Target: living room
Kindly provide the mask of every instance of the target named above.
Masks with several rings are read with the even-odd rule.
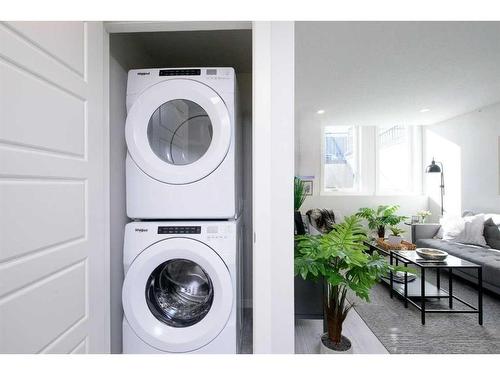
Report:
[[[335,225],[354,215],[362,226],[368,226],[368,237],[386,237],[385,241],[375,242],[373,247],[366,242],[367,251],[380,249],[388,262],[411,267],[421,280],[427,269],[427,294],[423,294],[419,281],[397,282],[384,276],[385,284],[400,285],[399,296],[382,282],[370,288],[370,304],[350,289],[344,309],[355,303],[344,325],[355,353],[500,353],[500,331],[494,322],[498,321],[500,308],[500,253],[498,244],[500,217],[499,151],[500,145],[500,22],[296,22],[295,70],[296,81],[295,174],[302,182],[304,196],[300,210],[308,235],[329,233]],[[296,353],[318,352],[321,333],[326,331],[321,322],[324,305],[319,299],[329,285],[304,281],[296,275],[295,293],[296,319]],[[420,267],[423,255],[413,257],[415,248],[444,251],[447,260]],[[377,215],[384,216],[385,208],[395,219],[384,224],[385,233],[378,233]],[[413,255],[396,255],[401,248],[411,250]],[[360,213],[360,209],[371,209],[372,218]],[[454,261],[460,262],[460,267],[450,267]],[[306,278],[315,279],[317,275],[308,274]],[[430,291],[437,286],[435,297]],[[394,269],[391,276],[402,271]]]

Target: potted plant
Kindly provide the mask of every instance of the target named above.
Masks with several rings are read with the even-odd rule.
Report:
[[[295,262],[295,274],[307,279],[317,280],[323,277],[327,285],[324,297],[324,308],[327,327],[327,332],[321,336],[321,353],[352,353],[352,345],[349,339],[342,335],[343,324],[353,304],[347,300],[347,294],[349,290],[364,300],[369,301],[369,293],[372,287],[385,275],[391,270],[401,269],[389,265],[385,258],[376,252],[370,254],[366,253],[367,248],[364,241],[368,238],[358,216],[353,215],[345,218],[344,222],[335,225],[329,233],[322,235],[305,235],[296,237]]]
[[[433,214],[428,210],[422,210],[417,212],[417,217],[418,215],[421,219],[421,223],[425,223],[425,222],[427,218]]]
[[[296,234],[301,235],[305,233],[304,226],[301,215],[300,211],[300,207],[301,207],[306,197],[306,193],[303,181],[300,178],[296,177],[294,179],[294,217]]]
[[[388,236],[388,242],[394,244],[399,244],[402,242],[403,238],[402,238],[401,234],[405,233],[405,230],[395,226],[391,226],[390,228],[391,234],[392,235]]]
[[[369,229],[374,231],[376,230],[379,238],[385,238],[385,230],[386,226],[395,226],[408,218],[406,216],[402,216],[396,215],[397,210],[399,209],[399,205],[379,205],[377,209],[367,208],[361,208],[356,215],[357,216],[366,220],[367,220]]]

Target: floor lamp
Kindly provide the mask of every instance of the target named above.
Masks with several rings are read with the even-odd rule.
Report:
[[[425,172],[428,173],[440,173],[441,175],[441,182],[440,186],[441,194],[441,216],[445,215],[444,214],[444,206],[443,202],[445,190],[444,179],[444,171],[443,164],[440,162],[435,162],[434,158],[433,157],[431,164],[427,166]]]

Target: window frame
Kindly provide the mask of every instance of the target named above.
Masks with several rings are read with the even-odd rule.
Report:
[[[380,147],[378,133],[380,126],[366,126],[372,130],[362,130],[363,126],[355,125],[351,125],[355,130],[355,138],[353,147],[355,148],[357,157],[356,164],[357,173],[356,178],[356,189],[345,189],[333,190],[325,188],[326,133],[327,128],[342,125],[321,125],[321,132],[320,179],[319,196],[379,196],[383,197],[392,196],[419,196],[423,194],[423,129],[421,125],[407,125],[408,131],[409,145],[408,149],[409,155],[409,167],[411,172],[409,178],[409,184],[410,190],[404,192],[398,191],[380,190],[380,160],[379,151]]]
[[[340,196],[344,195],[365,195],[362,191],[362,165],[361,161],[362,155],[361,144],[361,136],[360,127],[356,125],[344,125],[346,126],[353,127],[353,151],[355,154],[355,167],[357,172],[355,176],[355,188],[349,189],[340,189],[338,190],[326,189],[325,184],[326,146],[326,129],[338,126],[339,127],[342,125],[322,125],[321,140],[321,149],[320,166],[321,170],[320,175],[320,195]]]
[[[380,164],[380,153],[381,147],[379,133],[381,128],[386,128],[382,126],[375,126],[375,178],[374,195],[379,196],[386,196],[411,195],[411,189],[403,192],[394,190],[383,190],[380,185],[381,181],[380,175],[381,171]],[[407,128],[407,132],[408,142],[409,146],[407,150],[410,169],[411,171],[413,164],[413,155],[412,157],[414,139],[412,130],[410,126],[404,126]],[[414,172],[409,174],[409,179],[407,182],[407,186],[409,187],[413,185],[413,176]]]

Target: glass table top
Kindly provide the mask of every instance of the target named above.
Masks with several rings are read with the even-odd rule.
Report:
[[[469,267],[473,268],[482,267],[479,265],[471,262],[448,254],[447,258],[442,261],[431,260],[427,260],[422,258],[418,255],[416,251],[393,251],[392,253],[397,256],[400,260],[404,260],[410,263],[416,264],[420,267],[429,268],[435,268],[439,267],[448,268],[452,267],[459,268],[465,268]]]

